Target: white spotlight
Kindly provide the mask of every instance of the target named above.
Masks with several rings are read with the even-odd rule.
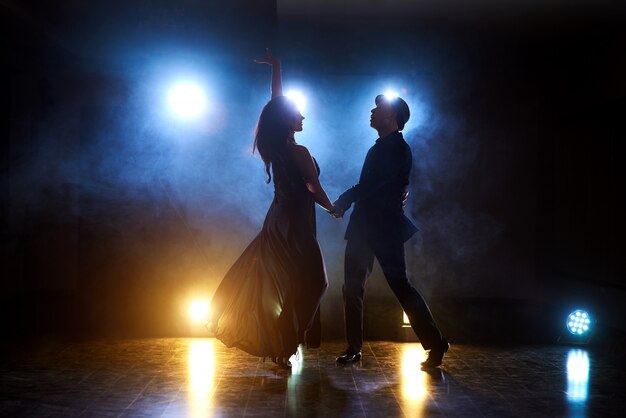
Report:
[[[301,112],[303,112],[306,104],[306,98],[303,94],[302,92],[295,90],[290,90],[285,93],[285,96],[295,103],[297,109]]]
[[[167,98],[171,111],[179,118],[187,120],[196,118],[203,114],[206,108],[207,102],[207,98],[205,92],[199,85],[189,82],[182,82],[177,84],[176,84],[169,89]]]

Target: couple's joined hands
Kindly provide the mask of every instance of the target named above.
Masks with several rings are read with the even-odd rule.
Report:
[[[337,200],[332,204],[333,206],[332,210],[328,211],[329,214],[335,218],[338,219],[342,218],[345,212],[345,209],[341,208],[338,204],[338,200]],[[406,204],[408,199],[409,193],[408,189],[403,192],[402,199],[402,206],[403,208]]]
[[[328,213],[336,219],[338,219],[342,218],[345,212],[346,211],[337,205],[337,201],[336,201],[334,202],[333,203],[333,208]]]

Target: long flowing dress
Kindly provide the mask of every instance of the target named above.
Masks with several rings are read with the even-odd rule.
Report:
[[[263,357],[288,357],[296,352],[298,345],[303,343],[310,347],[320,347],[320,327],[319,304],[322,296],[328,285],[324,262],[316,237],[315,204],[303,178],[291,161],[273,162],[274,198],[266,216],[262,229],[228,271],[215,293],[211,305],[210,325],[216,337],[229,347],[237,347],[253,355]],[[315,163],[319,176],[319,166]]]

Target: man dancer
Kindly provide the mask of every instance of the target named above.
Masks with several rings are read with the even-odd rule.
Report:
[[[418,230],[404,214],[404,203],[408,194],[407,189],[412,162],[412,153],[401,132],[410,115],[409,107],[403,99],[378,95],[375,99],[376,107],[371,110],[370,126],[378,132],[379,138],[367,153],[358,184],[344,192],[335,203],[334,216],[339,217],[355,203],[345,236],[347,243],[345,253],[345,273],[343,290],[346,334],[348,347],[335,361],[343,364],[359,361],[362,357],[363,329],[363,301],[365,282],[372,269],[374,257],[378,260],[387,281],[408,317],[414,331],[425,349],[430,351],[427,360],[421,364],[425,367],[438,367],[449,347],[449,343],[440,332],[425,301],[407,278],[404,243]]]

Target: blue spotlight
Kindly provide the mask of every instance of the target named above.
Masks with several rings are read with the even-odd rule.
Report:
[[[399,97],[399,93],[398,92],[394,90],[388,89],[383,93],[385,97],[389,100],[395,99],[395,98]]]
[[[285,96],[295,103],[297,109],[301,112],[303,112],[306,104],[306,98],[303,93],[297,90],[290,90],[285,93]]]
[[[194,119],[200,116],[205,112],[207,104],[207,97],[202,87],[197,84],[190,82],[181,82],[172,86],[168,91],[167,100],[171,110],[177,117],[186,120]]]
[[[577,309],[569,314],[566,320],[566,326],[569,332],[574,335],[578,336],[582,336],[589,333],[592,325],[592,321],[589,313],[581,309]]]

